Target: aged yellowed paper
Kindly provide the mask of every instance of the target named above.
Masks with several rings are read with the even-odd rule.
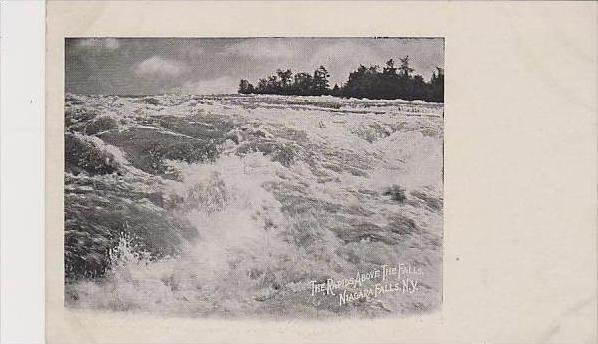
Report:
[[[590,343],[596,341],[596,213],[597,7],[595,3],[343,2],[75,2],[49,1],[47,8],[46,331],[49,343],[344,342],[547,342]]]

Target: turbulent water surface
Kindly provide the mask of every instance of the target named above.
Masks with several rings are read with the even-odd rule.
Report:
[[[442,279],[443,137],[443,104],[394,101],[346,100],[328,97],[251,96],[90,96],[67,94],[65,101],[65,297],[67,306],[75,308],[147,312],[168,315],[214,317],[282,317],[381,316],[419,313],[440,308]],[[339,294],[375,286],[373,280],[335,290],[336,294],[312,293],[314,284],[359,277],[385,266],[417,271],[417,289],[395,289],[342,303]]]

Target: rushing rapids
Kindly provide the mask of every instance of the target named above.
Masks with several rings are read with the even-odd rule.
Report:
[[[65,100],[65,301],[68,307],[116,311],[127,310],[171,315],[212,317],[317,318],[336,316],[386,316],[438,310],[442,295],[443,177],[443,105],[434,103],[281,96],[92,96],[68,94]],[[329,280],[340,281],[380,269],[400,266],[418,269],[417,279],[393,281],[391,287],[374,286],[376,275],[361,288],[353,282],[336,293],[359,296],[351,303],[327,295],[313,295],[312,286]],[[402,293],[401,284],[415,287]]]

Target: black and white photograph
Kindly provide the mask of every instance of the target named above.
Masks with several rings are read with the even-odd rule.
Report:
[[[273,343],[597,343],[598,121],[598,2],[570,1],[446,1],[105,1],[0,1],[0,343],[98,344],[103,343]]]
[[[65,306],[77,309],[154,313],[166,316],[222,318],[309,319],[395,317],[438,311],[442,305],[444,40],[440,38],[69,38],[65,39],[65,127],[64,226]]]

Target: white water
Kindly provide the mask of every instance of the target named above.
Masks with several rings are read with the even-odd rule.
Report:
[[[162,179],[158,188],[166,201],[177,205],[170,210],[177,217],[190,223],[197,232],[197,238],[186,243],[179,255],[157,259],[135,248],[131,238],[124,236],[111,254],[112,267],[103,278],[73,282],[68,288],[78,296],[69,302],[76,307],[142,311],[193,316],[275,317],[280,316],[317,317],[339,314],[370,316],[409,313],[438,307],[441,294],[441,276],[442,210],[435,211],[409,193],[418,192],[442,202],[442,106],[392,101],[350,101],[324,97],[231,97],[199,99],[170,96],[157,97],[167,106],[158,107],[127,99],[77,96],[84,104],[123,119],[121,131],[140,125],[130,118],[132,113],[142,113],[145,117],[170,115],[205,114],[236,122],[220,147],[221,153],[213,163],[190,163],[174,160],[166,161],[170,171],[178,174],[177,180]],[[343,279],[385,264],[396,265],[402,262],[422,266],[425,272],[422,281],[428,288],[415,295],[386,295],[371,303],[340,307],[333,306],[334,300],[316,300],[308,294],[309,281],[330,278]],[[419,232],[397,236],[389,231],[397,217],[410,218],[417,226]],[[399,204],[384,193],[394,185],[404,188],[408,201]],[[381,237],[393,236],[390,243],[361,236],[360,231],[372,226]],[[291,161],[272,158],[281,150]],[[339,103],[333,108],[321,105],[322,101]],[[264,145],[275,150],[264,155]],[[288,105],[290,101],[307,104]]]

